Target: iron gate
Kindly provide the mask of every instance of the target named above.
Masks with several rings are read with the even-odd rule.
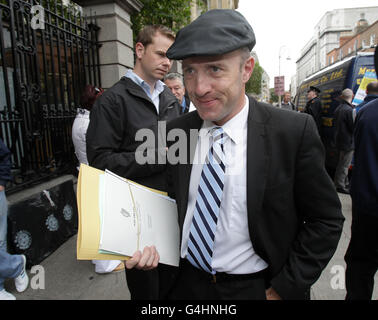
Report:
[[[79,102],[81,92],[86,83],[101,86],[97,36],[98,28],[94,20],[87,21],[75,8],[64,6],[61,1],[11,0],[0,0],[0,136],[11,151],[13,180],[11,186],[7,188],[7,193],[11,193],[50,177],[73,171],[77,161],[74,152],[71,136],[71,128]],[[32,23],[36,13],[32,8],[39,4],[44,10],[44,28],[36,28]]]

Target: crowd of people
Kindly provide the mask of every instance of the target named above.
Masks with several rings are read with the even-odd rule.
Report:
[[[151,188],[167,192],[177,203],[180,234],[180,259],[179,268],[160,264],[158,250],[153,246],[143,248],[126,261],[93,261],[97,273],[105,273],[124,270],[132,300],[183,299],[310,299],[310,289],[334,254],[343,228],[344,219],[337,191],[347,193],[351,190],[353,209],[352,238],[346,255],[347,269],[347,299],[371,299],[377,265],[378,193],[378,85],[374,83],[368,86],[366,101],[355,118],[352,89],[345,89],[340,96],[340,104],[335,114],[336,131],[335,140],[339,153],[339,161],[333,182],[325,168],[325,152],[320,136],[322,107],[318,87],[309,87],[305,112],[287,112],[279,109],[298,111],[291,101],[290,92],[286,92],[280,109],[246,96],[245,85],[253,71],[255,62],[250,53],[256,42],[254,31],[243,15],[233,10],[209,10],[175,34],[169,28],[160,25],[146,26],[138,35],[135,46],[135,66],[107,91],[91,85],[85,87],[71,133],[78,161],[102,170],[108,169],[119,175]],[[137,131],[144,128],[153,130],[158,140],[158,121],[168,121],[168,130],[180,128],[189,137],[193,128],[206,133],[197,136],[195,158],[201,157],[201,162],[194,165],[189,152],[185,163],[171,164],[147,163],[142,165],[136,161],[137,148],[142,142],[135,139]],[[1,230],[0,299],[6,294],[1,281],[8,277],[16,279],[17,291],[26,290],[25,256],[7,255]],[[182,60],[183,75],[169,72],[173,60]],[[0,183],[10,179],[9,172],[0,165]],[[348,170],[354,155],[354,165],[351,184],[348,179]],[[166,152],[158,147],[151,147],[155,155]],[[229,165],[238,156],[238,171]],[[0,218],[6,217],[2,197]],[[9,154],[5,150],[0,156],[9,162]],[[199,149],[204,145],[208,153],[199,155]]]

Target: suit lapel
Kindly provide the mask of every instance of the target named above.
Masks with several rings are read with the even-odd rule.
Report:
[[[181,191],[182,197],[182,210],[180,210],[180,215],[179,219],[180,229],[181,231],[183,225],[187,209],[189,188],[191,171],[196,148],[197,144],[198,136],[199,131],[202,125],[203,121],[198,115],[197,112],[193,112],[189,118],[184,121],[186,125],[184,129],[188,138],[187,149],[187,164],[180,164],[178,169],[179,171],[180,181],[182,181]],[[195,134],[191,134],[190,129],[194,129]]]
[[[248,218],[249,220],[253,219],[253,223],[256,223],[256,219],[258,219],[260,211],[261,211],[269,163],[270,163],[269,144],[267,133],[266,123],[270,116],[267,110],[262,106],[257,103],[254,99],[250,99],[249,113],[248,118],[247,151],[247,202]]]

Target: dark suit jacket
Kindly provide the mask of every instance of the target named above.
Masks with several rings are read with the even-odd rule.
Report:
[[[283,299],[302,299],[306,290],[316,281],[336,250],[344,219],[341,212],[341,205],[333,184],[324,168],[324,150],[313,119],[307,115],[279,109],[250,98],[250,108],[248,117],[247,162],[247,188],[248,226],[251,240],[257,254],[269,264],[267,279]],[[179,225],[182,232],[187,207],[191,165],[186,163],[176,165],[168,165],[168,191],[170,196],[176,199],[178,207]],[[168,123],[167,133],[171,128],[182,128],[189,135],[190,129],[199,129],[203,123],[195,110]],[[192,156],[193,158],[197,140],[195,136],[191,141]],[[168,142],[169,146],[175,142]]]
[[[354,127],[353,116],[353,106],[346,101],[342,100],[342,102],[337,108],[334,113],[336,130],[335,135],[335,144],[338,150],[349,151],[354,149],[353,132]]]
[[[378,141],[378,98],[363,106],[358,113],[356,118],[354,134],[355,141],[354,164],[352,172],[351,188],[351,192],[353,207],[360,214],[368,214],[373,215],[378,218],[378,147],[377,149]]]
[[[319,97],[315,97],[315,98],[307,102],[306,107],[305,105],[304,113],[310,114],[313,118],[315,122],[318,129],[318,132],[321,133],[322,119],[322,103]]]

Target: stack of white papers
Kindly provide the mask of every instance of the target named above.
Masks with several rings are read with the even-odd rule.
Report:
[[[80,168],[77,190],[77,198],[79,214],[79,226],[77,242],[77,258],[81,260],[90,260],[94,259],[107,260],[126,260],[138,250],[143,251],[144,247],[154,245],[160,256],[160,263],[178,266],[180,256],[179,247],[179,232],[176,202],[160,192],[140,185],[116,175],[109,171],[104,172],[83,164]]]
[[[99,250],[102,253],[132,256],[135,251],[139,250],[143,251],[143,247],[155,245],[159,254],[161,263],[178,266],[179,258],[179,230],[177,216],[177,207],[175,201],[166,196],[152,191],[144,187],[122,178],[107,170],[100,180],[99,204],[100,210],[101,226]]]

